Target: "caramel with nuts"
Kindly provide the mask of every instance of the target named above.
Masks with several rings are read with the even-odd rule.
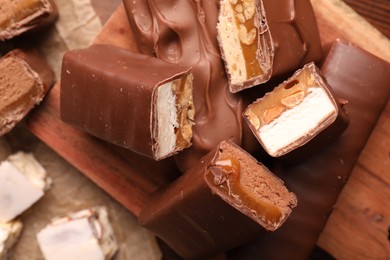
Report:
[[[42,0],[18,0],[14,1],[0,0],[0,29],[5,30],[13,24],[21,21],[32,15],[43,8],[45,8]]]

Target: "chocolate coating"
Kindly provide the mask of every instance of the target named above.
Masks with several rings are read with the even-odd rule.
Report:
[[[390,64],[349,43],[339,41],[334,44],[321,68],[322,73],[337,95],[345,97],[349,100],[348,109],[350,120],[349,127],[341,137],[328,148],[300,164],[293,166],[279,162],[272,169],[298,197],[299,203],[290,217],[282,228],[270,234],[263,235],[255,241],[230,253],[233,259],[258,259],[259,255],[267,259],[307,259],[317,240],[336,202],[338,195],[346,182],[355,164],[357,159],[389,98],[390,92],[389,84],[390,80]]]
[[[247,153],[230,141],[223,141],[220,145],[203,158],[196,166],[188,171],[168,187],[153,195],[150,201],[146,203],[140,214],[139,222],[162,239],[184,258],[199,259],[212,256],[218,253],[235,247],[253,239],[265,229],[272,231],[280,227],[296,205],[296,197],[285,188],[282,181],[276,177]]]
[[[285,74],[295,70],[310,62],[318,62],[322,57],[322,50],[318,27],[312,6],[310,0],[263,0],[264,6],[266,11],[267,21],[275,47],[275,53],[273,65],[273,77]]]
[[[153,56],[165,61],[191,67],[194,78],[193,85],[193,91],[194,105],[196,109],[193,142],[192,147],[182,152],[176,157],[179,168],[184,171],[195,165],[201,157],[214,148],[223,140],[231,139],[240,145],[242,134],[242,118],[241,114],[243,110],[241,99],[237,96],[230,93],[226,76],[218,47],[216,27],[218,16],[218,0],[209,1],[203,0],[199,1],[185,0],[164,1],[160,0],[144,1],[123,0],[131,26],[138,42],[138,46],[142,53]]]
[[[189,68],[169,63],[144,55],[132,53],[127,50],[108,45],[94,45],[85,49],[69,51],[64,56],[61,77],[61,119],[93,135],[109,142],[126,148],[149,157],[157,159],[155,150],[161,145],[157,142],[155,133],[157,126],[156,111],[156,89],[166,83],[187,76],[189,72]]]

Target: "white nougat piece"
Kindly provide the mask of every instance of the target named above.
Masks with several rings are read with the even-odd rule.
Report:
[[[85,210],[74,213],[62,218],[53,219],[51,223],[39,232],[37,235],[39,246],[46,260],[66,260],[70,259],[75,260],[102,260],[112,258],[118,249],[118,247],[113,230],[109,221],[107,211],[103,206]]]
[[[1,223],[0,221],[0,260],[3,260],[7,259],[7,252],[17,241],[20,235],[23,226],[21,222],[18,220],[9,222],[5,223]]]
[[[10,156],[7,160],[0,163],[0,222],[7,222],[13,219],[30,207],[44,195],[44,191],[48,186],[48,180],[46,177],[46,171],[35,159],[31,154],[26,154],[21,152]]]

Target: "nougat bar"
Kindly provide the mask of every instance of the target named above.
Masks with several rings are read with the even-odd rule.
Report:
[[[47,177],[46,170],[39,163],[32,154],[22,152],[18,152],[9,156],[6,160],[0,163],[0,222],[7,222],[12,220],[30,207],[42,197],[51,184],[51,179]]]
[[[60,108],[62,120],[106,141],[126,148],[157,160],[160,160],[191,146],[192,130],[194,115],[194,109],[192,97],[192,75],[189,68],[172,64],[153,58],[116,47],[107,45],[94,45],[88,48],[70,51],[64,55],[61,77],[61,104]]]
[[[28,113],[32,109],[41,102],[49,89],[53,85],[55,80],[54,73],[47,61],[35,50],[30,50],[14,49],[0,59],[0,137],[12,130],[14,126],[22,120]]]
[[[274,45],[266,18],[263,2],[260,0],[220,0],[220,6],[219,19],[217,24],[218,38],[222,56],[224,60],[231,92],[237,92],[243,89],[266,82],[271,78],[272,72],[274,53]]]
[[[23,228],[23,223],[19,220],[13,220],[15,221],[5,222],[0,222],[0,260],[4,260],[9,259],[8,255],[8,251],[14,246],[18,239],[20,235]]]
[[[315,143],[312,140],[321,133],[326,136],[326,141],[323,141],[322,145],[327,145],[333,140],[337,138],[346,128],[348,124],[348,117],[346,113],[344,105],[346,101],[339,102],[317,68],[314,63],[309,63],[299,70],[291,77],[282,83],[273,90],[251,104],[243,114],[253,133],[267,153],[274,157],[279,157],[291,152],[304,145],[309,145],[317,148],[314,150],[310,148],[312,154],[317,149],[320,144],[318,138]]]
[[[31,32],[45,27],[53,23],[57,19],[58,15],[56,4],[51,0],[0,0],[0,42],[9,39],[27,32]]]
[[[274,232],[262,235],[253,242],[234,251],[229,254],[229,259],[256,259],[260,257],[266,259],[308,259],[330,214],[335,206],[338,197],[349,177],[358,157],[367,141],[390,97],[390,90],[389,86],[390,78],[390,63],[383,60],[350,43],[337,41],[331,49],[320,69],[324,77],[336,94],[348,99],[348,112],[350,120],[349,126],[343,134],[326,149],[312,156],[303,162],[293,166],[280,161],[270,168],[276,175],[283,179],[288,186],[297,196],[299,203],[292,214],[280,229]]]
[[[273,231],[278,229],[286,220],[297,203],[295,195],[287,190],[282,181],[271,173],[267,168],[230,140],[221,142],[216,148],[200,160],[197,166],[188,171],[180,178],[166,188],[156,193],[145,205],[141,212],[139,219],[140,223],[163,240],[181,256],[185,258],[201,258],[208,257],[240,245],[253,239],[264,231]]]
[[[52,219],[51,223],[37,233],[37,238],[39,246],[46,260],[88,259],[98,259],[107,260],[112,258],[118,250],[118,245],[105,207],[101,206],[70,213],[66,216]]]

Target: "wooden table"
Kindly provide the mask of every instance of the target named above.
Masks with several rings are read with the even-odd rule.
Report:
[[[364,259],[368,258],[383,259],[390,258],[390,145],[390,102],[388,104],[370,139],[361,155],[349,180],[338,201],[337,205],[328,222],[318,242],[320,246],[339,259]],[[389,15],[390,9],[390,0],[345,0],[390,38],[390,19]],[[121,200],[120,189],[142,189],[150,191],[155,188],[139,179],[132,179],[131,185],[123,184],[123,188],[106,185],[104,173],[100,175],[88,176],[136,214],[143,199],[142,197]],[[62,155],[69,153],[71,149],[68,144],[61,145],[61,141],[53,145],[46,141],[53,139],[58,139],[63,126],[55,124],[50,125],[56,132],[41,127],[49,122],[44,120],[30,121],[29,126],[33,133],[46,142]],[[370,48],[370,41],[382,41],[387,44],[387,40],[370,31],[368,34],[369,39],[365,39],[364,45]],[[94,5],[99,13],[107,17],[107,6],[100,1],[94,0]],[[390,62],[390,49],[372,49]],[[335,11],[332,6],[328,6],[327,1],[312,0],[314,5],[319,2],[327,4],[316,9],[324,8],[331,15]],[[115,167],[128,167],[119,161],[113,161]],[[367,35],[348,35],[348,38],[367,37]],[[76,167],[85,167],[91,162],[81,162]],[[41,119],[50,119],[50,115],[44,115]],[[120,180],[121,176],[114,175],[111,177]],[[83,143],[70,143],[81,147]],[[333,27],[338,26],[338,21],[334,21]],[[35,114],[32,119],[40,119]],[[349,24],[343,24],[339,26],[352,26]],[[355,26],[366,26],[359,23]],[[73,131],[66,127],[65,131]],[[82,154],[74,154],[75,158]],[[73,140],[64,140],[69,143]],[[55,102],[54,107],[59,105]],[[119,2],[115,0],[112,4]],[[104,8],[105,13],[101,12]],[[99,147],[90,147],[94,149]]]

